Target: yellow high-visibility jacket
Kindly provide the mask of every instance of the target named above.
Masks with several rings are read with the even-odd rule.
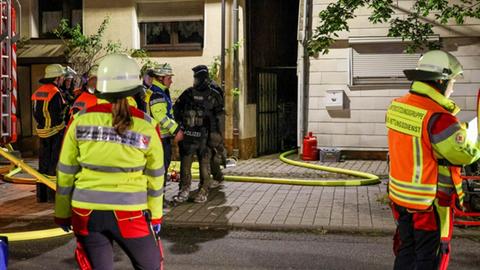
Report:
[[[157,121],[160,123],[161,129],[162,138],[174,136],[178,132],[180,128],[179,124],[174,120],[173,113],[173,105],[167,88],[161,83],[154,79],[151,87],[147,92],[145,97],[145,101],[147,105],[147,113]]]
[[[71,217],[71,207],[95,210],[121,210],[125,211],[150,210],[152,215],[152,222],[162,219],[164,174],[163,151],[158,123],[153,119],[137,109],[130,107],[132,114],[133,122],[130,128],[122,135],[118,135],[112,126],[112,105],[108,103],[94,106],[78,113],[70,124],[66,133],[58,165],[56,198],[55,205],[55,217],[61,219],[67,219]]]

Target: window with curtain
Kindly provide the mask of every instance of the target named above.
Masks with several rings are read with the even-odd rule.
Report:
[[[82,0],[38,0],[39,22],[41,31],[40,36],[42,38],[56,38],[54,34],[53,35],[53,30],[57,28],[62,19],[67,19],[72,27],[73,26],[78,24],[82,27]]]
[[[173,51],[180,50],[202,50],[204,42],[204,1],[181,1],[179,2],[141,3],[137,5],[137,12],[140,30],[141,46],[143,49],[152,50]]]

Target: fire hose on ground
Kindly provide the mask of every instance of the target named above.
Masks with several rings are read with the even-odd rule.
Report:
[[[339,174],[345,174],[361,178],[363,179],[321,180],[279,178],[246,176],[238,176],[226,175],[224,180],[235,182],[247,182],[292,185],[319,186],[354,186],[371,185],[380,183],[379,177],[373,174],[357,171],[318,165],[289,159],[286,157],[293,154],[298,150],[291,150],[281,154],[279,159],[288,164],[318,170],[326,171]],[[4,149],[0,147],[0,155],[10,161],[13,165],[34,177],[33,184],[37,181],[45,184],[50,188],[55,190],[56,186],[55,182],[40,173],[27,164]],[[7,236],[10,242],[32,240],[67,235],[64,231],[58,228],[43,230],[2,234],[3,236]],[[194,163],[193,171],[198,171],[198,163]],[[175,167],[179,166],[179,162],[172,162],[171,167]],[[200,178],[198,172],[191,174],[196,179]],[[26,182],[22,180],[24,184]]]

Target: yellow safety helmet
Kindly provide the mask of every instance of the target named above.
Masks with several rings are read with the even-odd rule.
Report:
[[[139,79],[140,71],[139,66],[135,60],[125,54],[111,54],[103,58],[99,65],[97,73],[97,97],[110,101],[134,95],[143,90],[143,87]]]
[[[405,70],[404,69],[404,73],[409,80],[428,81],[445,80],[449,80],[454,79],[463,75],[463,68],[457,58],[451,54],[447,52],[439,50],[433,50],[424,54],[419,60],[415,69]]]
[[[67,71],[65,67],[59,64],[49,64],[51,65],[47,65],[45,69],[45,74],[43,78],[38,81],[41,83],[45,83],[55,78],[65,76],[67,73]]]

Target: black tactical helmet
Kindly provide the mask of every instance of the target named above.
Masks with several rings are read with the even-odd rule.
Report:
[[[194,67],[193,66],[192,70],[194,73],[194,77],[203,77],[208,76],[208,67],[204,65],[198,65]]]

